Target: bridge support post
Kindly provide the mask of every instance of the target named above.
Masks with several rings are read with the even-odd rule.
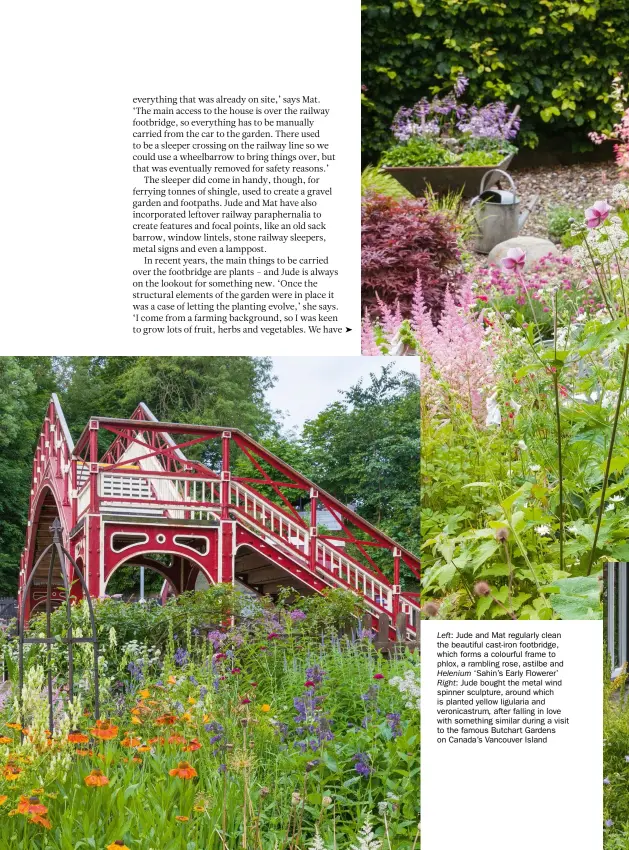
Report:
[[[219,531],[218,572],[217,579],[219,583],[226,583],[233,584],[234,580],[234,564],[235,546],[234,542],[235,522],[229,521],[221,521]]]
[[[310,511],[309,544],[309,563],[310,569],[314,572],[316,568],[317,556],[317,509],[318,491],[311,487],[310,494]]]
[[[400,580],[400,558],[401,554],[400,549],[396,548],[393,550],[394,560],[394,583],[392,589],[392,616],[393,622],[397,624],[400,611],[400,597],[401,593]]]

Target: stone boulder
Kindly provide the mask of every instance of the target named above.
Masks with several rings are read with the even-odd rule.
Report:
[[[526,252],[526,259],[524,269],[527,270],[534,266],[541,258],[549,255],[556,256],[560,256],[560,251],[556,245],[549,240],[532,236],[518,236],[502,242],[495,246],[488,255],[488,261],[490,265],[500,266],[502,260],[511,248],[519,248]]]

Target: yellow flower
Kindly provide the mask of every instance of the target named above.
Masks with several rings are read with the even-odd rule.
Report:
[[[149,698],[150,694],[150,693],[149,689],[144,689],[139,692],[140,697],[144,699],[145,699]]]
[[[137,725],[141,725],[142,724],[142,720],[141,720],[136,716],[132,716],[131,718],[131,722]]]
[[[191,705],[196,705],[197,700],[193,697],[191,695],[188,699],[188,703]]]
[[[192,722],[193,719],[191,714],[188,712],[186,712],[182,714],[182,720],[186,721],[187,722]]]
[[[261,711],[265,712],[265,713],[270,711],[271,710],[271,706],[269,704],[265,703],[260,706]]]
[[[171,684],[176,684],[177,682],[176,678],[172,675],[171,674],[168,678],[168,682]]]
[[[131,850],[124,843],[122,840],[116,840],[107,846],[106,850]]]

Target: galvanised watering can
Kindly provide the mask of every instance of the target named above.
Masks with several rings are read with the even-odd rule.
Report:
[[[476,226],[476,237],[475,250],[480,253],[488,254],[497,244],[517,236],[524,225],[539,196],[535,195],[526,207],[520,211],[520,202],[517,196],[515,184],[511,175],[500,169],[492,169],[481,179],[480,194],[470,202]],[[503,190],[493,186],[487,190],[485,187],[488,178],[497,174],[504,176],[509,182],[511,190]]]

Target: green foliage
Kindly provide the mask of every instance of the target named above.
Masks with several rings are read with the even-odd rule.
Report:
[[[580,620],[603,619],[601,584],[604,576],[600,573],[592,576],[575,576],[555,581],[556,587],[548,589],[551,606],[553,610],[561,619]]]
[[[370,193],[385,195],[396,199],[409,198],[413,196],[393,177],[381,171],[379,167],[369,166],[363,170],[361,177],[361,196],[364,197]]]
[[[504,157],[503,153],[499,151],[475,150],[470,151],[465,151],[461,154],[460,161],[460,165],[465,166],[481,166],[498,165]]]
[[[451,151],[437,141],[424,137],[416,136],[403,144],[397,144],[391,147],[383,153],[380,162],[380,167],[437,166],[452,165],[457,163],[459,158]]]
[[[603,734],[603,756],[604,760],[603,773],[605,780],[603,788],[604,822],[611,821],[611,825],[604,829],[604,850],[626,850],[629,846],[629,795],[627,791],[629,780],[629,763],[626,758],[629,753],[629,693],[627,687],[627,671],[625,667],[616,678],[612,679],[611,661],[608,656],[604,665],[603,702],[604,721]]]
[[[510,105],[521,104],[521,140],[534,146],[540,134],[564,135],[569,131],[584,145],[588,130],[610,129],[617,121],[609,91],[614,73],[625,70],[629,59],[629,8],[618,0],[537,2],[514,0],[510,3],[437,0],[368,0],[362,4],[362,82],[367,88],[362,100],[364,153],[372,162],[389,143],[389,127],[399,106],[448,89],[460,73],[470,78],[469,99],[478,104],[503,99]]]
[[[581,211],[573,207],[562,205],[551,207],[548,211],[547,220],[548,232],[549,238],[556,242],[562,241],[564,236],[569,233],[572,223],[571,219],[577,220],[581,220],[583,216]]]
[[[1,357],[0,362],[0,595],[14,595],[17,590],[17,575],[21,551],[24,544],[24,529],[26,523],[31,482],[33,453],[50,393],[54,386],[50,358],[25,358]]]
[[[309,477],[346,504],[355,504],[360,515],[374,524],[409,549],[419,551],[419,502],[417,486],[419,471],[419,380],[409,373],[394,374],[387,366],[380,375],[372,374],[369,384],[360,383],[343,393],[343,400],[330,405],[315,419],[306,423],[303,433],[304,442],[307,447],[311,473]]]

